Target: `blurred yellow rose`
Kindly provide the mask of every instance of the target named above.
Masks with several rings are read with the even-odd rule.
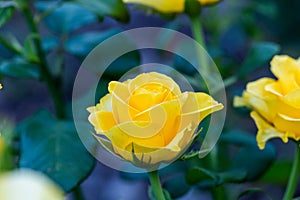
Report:
[[[180,13],[184,11],[185,4],[185,0],[122,0],[126,3],[134,3],[144,5],[152,8],[158,11],[165,13]],[[199,1],[201,5],[208,5],[216,3],[220,1],[221,0],[197,0]]]
[[[88,108],[90,114],[88,119],[95,129],[96,133],[96,137],[103,146],[113,153],[120,156],[124,159],[133,163],[138,166],[146,168],[164,162],[168,163],[177,158],[189,145],[193,140],[195,136],[194,132],[201,120],[211,113],[223,108],[223,105],[217,102],[210,96],[204,93],[186,92],[182,93],[178,85],[168,76],[154,72],[139,75],[133,79],[122,82],[111,81],[109,85],[109,93],[100,100],[100,103],[93,107]],[[103,136],[109,139],[104,140]]]
[[[3,200],[63,200],[65,199],[63,191],[57,186],[48,178],[44,175],[40,173],[29,170],[22,169],[24,170],[20,170],[6,173],[0,175],[0,199]]]
[[[247,89],[243,93],[243,97],[236,97],[234,100],[234,105],[238,107],[242,106],[246,106],[253,110],[251,113],[251,117],[255,120],[258,130],[257,138],[258,146],[262,149],[264,148],[265,144],[269,139],[278,137],[282,139],[283,142],[287,142],[289,137],[297,141],[300,139],[300,59],[296,60],[288,56],[275,56],[271,62],[271,71],[279,79],[275,80],[271,78],[262,78],[247,85]]]

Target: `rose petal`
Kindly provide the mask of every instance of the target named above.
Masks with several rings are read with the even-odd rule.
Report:
[[[175,96],[180,95],[181,93],[180,87],[178,85],[174,80],[169,77],[165,75],[154,72],[149,72],[151,73],[146,73],[138,75],[137,77],[132,80],[129,84],[129,90],[131,94],[136,90],[141,87],[145,85],[154,84],[152,83],[158,84],[166,88]]]
[[[267,141],[273,138],[281,138],[283,142],[287,143],[288,141],[288,135],[285,133],[281,132],[276,129],[270,124],[261,117],[257,112],[253,111],[251,112],[251,116],[254,120],[258,129],[258,132],[256,138],[258,145],[260,149],[264,149],[265,145]]]
[[[293,118],[282,114],[278,114],[274,120],[274,125],[278,130],[283,132],[287,132],[288,136],[291,138],[296,139],[294,140],[299,140],[300,136],[300,118]]]
[[[185,92],[181,97],[186,98],[185,102],[183,105],[182,110],[181,121],[180,130],[184,129],[185,128],[191,123],[198,125],[205,117],[214,112],[220,110],[224,107],[223,105],[217,102],[210,96],[204,93]]]
[[[102,132],[104,132],[110,129],[116,125],[116,123],[112,113],[110,112],[94,111],[96,112],[91,113],[88,118],[89,122],[93,125],[97,133]]]
[[[219,2],[221,0],[197,0],[203,5],[208,5]]]
[[[272,59],[271,64],[271,70],[276,77],[278,78],[284,93],[282,94],[286,94],[290,91],[300,87],[300,86],[297,82],[296,77],[295,75],[300,73],[300,66],[298,62],[294,59],[288,56],[276,56]]]
[[[129,3],[135,3],[140,4],[151,7],[158,11],[167,13],[172,12],[182,12],[184,9],[184,0],[171,0],[173,1],[167,0],[123,0],[124,2]]]
[[[150,124],[156,125],[155,129],[148,129],[143,132],[143,136],[148,134],[144,134],[148,132],[151,133],[152,131],[152,135],[156,134],[159,132],[163,135],[165,143],[166,144],[168,144],[175,136],[179,131],[179,127],[181,119],[180,119],[182,103],[179,98],[178,100],[175,100],[164,102],[155,106],[136,115],[133,119],[133,120],[140,121],[148,121],[152,123]]]
[[[193,134],[197,126],[190,124],[190,125],[176,135],[176,136],[169,144],[164,147],[160,148],[155,148],[147,146],[134,143],[130,144],[125,148],[126,150],[119,148],[115,146],[114,147],[115,152],[117,153],[126,160],[133,162],[134,160],[138,160],[134,164],[140,167],[146,168],[148,169],[162,162],[168,163],[178,158],[186,149],[191,143],[194,139]]]
[[[289,105],[298,109],[300,109],[300,88],[299,88],[297,89],[296,89],[290,92],[282,98],[283,101]]]

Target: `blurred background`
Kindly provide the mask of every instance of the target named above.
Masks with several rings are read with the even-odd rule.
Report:
[[[283,145],[280,140],[274,139],[264,153],[257,156],[258,149],[247,151],[249,155],[245,157],[236,155],[242,145],[255,143],[256,128],[246,109],[237,109],[232,107],[233,96],[241,94],[247,83],[264,76],[273,77],[269,69],[269,62],[274,54],[288,54],[296,59],[300,54],[300,1],[294,0],[287,1],[281,0],[223,0],[219,4],[203,8],[201,16],[208,51],[218,67],[226,84],[227,100],[227,116],[223,135],[218,144],[218,163],[212,174],[205,171],[193,171],[193,167],[198,166],[208,169],[209,156],[201,160],[194,158],[186,162],[178,161],[161,171],[162,183],[174,199],[184,200],[203,199],[220,199],[219,194],[226,193],[227,199],[237,199],[241,193],[247,192],[239,199],[278,199],[282,198],[289,173],[294,150],[293,145]],[[45,156],[56,156],[40,153],[36,141],[30,140],[30,135],[46,133],[40,125],[49,121],[55,121],[51,113],[55,113],[55,107],[45,81],[36,66],[33,45],[35,36],[27,23],[23,13],[15,9],[10,19],[4,24],[0,17],[0,74],[3,87],[0,96],[0,112],[4,125],[14,127],[9,131],[13,136],[11,147],[14,151],[13,161],[19,167],[27,167],[44,172],[56,181],[68,194],[68,199],[103,200],[118,199],[123,200],[148,199],[148,180],[146,174],[132,174],[116,171],[96,161],[86,152],[82,153],[83,157],[79,157],[71,150],[61,149],[61,152],[77,159],[66,159],[66,164],[59,173],[51,172],[51,165],[39,163],[30,153]],[[140,27],[164,27],[179,31],[193,37],[188,16],[183,14],[166,16],[136,5],[126,5],[128,16],[109,14],[94,13],[83,1],[25,1],[32,13],[44,13],[40,16],[39,30],[43,50],[46,56],[50,73],[55,77],[54,90],[60,90],[64,104],[65,119],[72,120],[71,106],[73,85],[77,72],[83,60],[94,47],[102,41],[119,32]],[[180,72],[186,75],[196,90],[206,90],[200,85],[194,84],[200,77],[193,77],[194,69],[186,61],[162,51],[131,52],[119,58],[104,75],[104,81],[99,84],[99,98],[107,92],[107,85],[110,80],[118,80],[128,69],[149,61],[163,60]],[[236,166],[236,168],[248,166],[251,171],[246,178],[230,167],[243,158],[244,166]],[[217,183],[215,177],[224,177],[224,183]],[[9,15],[9,11],[1,10],[0,16]],[[42,148],[50,151],[53,146],[49,145]],[[73,181],[71,173],[78,173]],[[75,167],[69,175],[65,172]],[[246,138],[236,138],[240,136],[245,134]],[[300,195],[300,187],[295,196]],[[199,179],[192,179],[192,174]],[[85,167],[80,162],[87,163]],[[82,146],[80,151],[85,151]]]

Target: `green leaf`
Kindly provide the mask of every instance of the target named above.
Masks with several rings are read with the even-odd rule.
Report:
[[[69,53],[79,57],[79,58],[83,58],[87,56],[87,54],[91,52],[96,46],[105,40],[116,34],[121,31],[118,29],[112,29],[107,31],[101,32],[91,32],[75,36],[71,38],[66,42],[65,46],[65,50]],[[132,51],[121,56],[111,63],[105,72],[105,75],[115,78],[120,78],[116,76],[122,75],[128,71],[132,68],[140,65],[140,55],[138,51]],[[125,41],[124,45],[135,45],[129,42],[131,41]],[[99,55],[99,59],[100,61],[102,56],[104,59],[107,55]],[[108,51],[106,53],[110,54],[114,52]],[[95,73],[99,73],[96,70]]]
[[[65,45],[65,48],[68,53],[81,57],[85,57],[94,48],[100,43],[112,36],[120,32],[120,30],[118,29],[111,29],[111,30],[100,32],[90,32],[74,36],[67,41]]]
[[[175,174],[177,175],[173,175],[170,179],[169,177],[163,184],[163,188],[164,188],[169,192],[171,197],[174,198],[178,198],[184,195],[188,192],[191,187],[191,186],[187,184],[184,174]]]
[[[276,151],[273,145],[267,144],[264,150],[260,150],[257,145],[255,137],[251,134],[247,132],[237,129],[235,129],[221,135],[220,141],[229,145],[233,145],[241,148],[234,154],[231,170],[241,170],[246,172],[245,180],[251,181],[259,178],[262,174],[266,172],[276,158]]]
[[[260,42],[262,43],[257,43],[253,45],[249,51],[245,61],[243,63],[241,68],[239,72],[239,76],[244,76],[248,74],[249,72],[253,71],[262,66],[268,64],[272,57],[276,54],[278,54],[280,50],[280,46],[274,43],[266,42]]]
[[[78,136],[73,121],[59,121],[53,117],[48,111],[43,111],[34,115],[32,118],[28,119],[19,126],[21,142],[21,146],[20,167],[29,168],[45,173],[63,188],[67,192],[71,190],[82,182],[90,173],[94,165],[94,159],[86,150]]]
[[[14,167],[14,159],[15,159],[13,154],[14,150],[13,146],[14,134],[14,129],[12,124],[6,120],[2,118],[1,117],[0,124],[0,128],[1,132],[0,135],[0,139],[3,143],[1,147],[0,148],[2,148],[0,151],[0,173],[5,171],[9,171],[13,169]]]
[[[0,35],[0,43],[8,49],[17,54],[22,54],[23,47],[22,46],[19,42],[16,37],[10,34],[9,34],[5,37]]]
[[[200,182],[205,183],[205,185],[209,185],[209,186],[213,185],[217,185],[218,181],[218,178],[215,173],[214,173],[203,168],[197,167],[189,169],[187,173],[186,174],[186,179],[188,183],[192,185],[197,184]]]
[[[39,62],[39,59],[36,52],[35,46],[33,41],[36,37],[40,37],[39,36],[35,34],[31,34],[27,36],[24,42],[24,46],[22,52],[23,57],[29,62],[33,62],[35,63]]]
[[[249,197],[244,199],[251,199],[254,197],[251,198],[251,195],[254,194],[259,194],[257,193],[263,194],[266,198],[267,199],[272,200],[272,199],[269,194],[268,194],[263,190],[259,188],[250,188],[252,189],[248,189],[244,191],[240,194],[239,195],[237,199],[240,199],[244,197]]]
[[[275,148],[271,144],[267,144],[264,150],[260,150],[257,146],[245,146],[240,149],[238,153],[234,156],[233,161],[233,169],[238,169],[245,170],[247,174],[246,179],[249,181],[255,180],[261,176],[262,174],[266,172],[276,158],[276,153]]]
[[[97,21],[97,18],[91,11],[73,3],[64,3],[58,7],[51,12],[47,17],[46,15],[45,21],[46,25],[53,31],[60,34],[68,33],[73,31],[84,26]],[[40,1],[35,4],[35,5],[40,12],[44,12],[55,4],[55,2],[44,2]]]
[[[229,170],[224,172],[218,173],[218,176],[220,180],[220,184],[225,183],[239,183],[244,181],[247,176],[247,172],[245,170],[241,169],[232,169],[234,170]]]
[[[90,10],[96,14],[97,15],[99,19],[101,19],[106,16],[109,16],[114,18],[119,21],[124,22],[128,22],[129,20],[129,14],[125,5],[122,0],[68,0],[82,6]]]
[[[14,13],[15,8],[16,4],[12,1],[1,1],[0,4],[0,28],[10,20]]]
[[[55,37],[46,37],[42,39],[42,47],[45,52],[49,52],[55,48],[59,45],[59,42],[57,38]]]
[[[0,64],[0,74],[17,78],[28,78],[39,79],[41,78],[41,74],[39,66],[32,64],[28,63],[28,62],[21,59],[12,59],[14,60],[5,61],[1,63]]]
[[[288,181],[289,176],[292,168],[292,161],[278,161],[274,163],[268,170],[260,179],[261,182],[276,184],[280,185],[285,186]]]
[[[253,146],[257,146],[257,144],[255,138],[249,133],[245,131],[237,129],[234,129],[228,132],[223,133],[220,138],[220,142],[222,142],[236,145],[243,146],[251,145]]]

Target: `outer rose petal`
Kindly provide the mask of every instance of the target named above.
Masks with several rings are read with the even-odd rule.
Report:
[[[99,133],[107,131],[112,128],[112,127],[116,125],[116,123],[114,119],[113,114],[110,112],[95,111],[90,114],[88,118],[89,122],[93,125],[97,133]]]
[[[112,99],[112,95],[110,94],[108,94],[106,95],[100,99],[100,103],[95,106],[93,106],[86,109],[91,113],[96,111],[100,111],[111,112],[112,110],[112,104],[111,106]]]
[[[288,141],[288,135],[285,133],[281,132],[276,129],[270,124],[261,117],[257,112],[253,111],[252,113],[251,111],[251,116],[254,120],[258,128],[258,132],[256,138],[258,145],[260,149],[264,149],[265,145],[267,141],[273,138],[281,138],[283,142],[287,143]]]
[[[273,73],[279,80],[278,80],[281,85],[282,89],[284,95],[293,90],[300,87],[300,86],[297,82],[296,74],[300,73],[300,66],[298,62],[292,58],[288,56],[276,56],[272,59],[271,64],[271,70]]]
[[[178,13],[183,12],[184,8],[184,4],[185,0],[123,0],[124,2],[129,3],[135,3],[144,5],[152,8],[158,11],[166,13],[171,13],[175,12]]]
[[[119,147],[114,146],[114,151],[124,159],[131,162],[137,166],[144,168],[144,167],[148,168],[152,166],[154,169],[156,165],[162,162],[168,163],[178,158],[182,152],[184,152],[193,140],[196,135],[192,136],[197,126],[191,124],[175,136],[176,137],[169,144],[164,147],[160,148],[155,148],[144,146],[138,145],[134,143],[128,145],[126,150],[118,148]]]
[[[185,102],[182,108],[181,123],[180,130],[184,129],[185,128],[192,122],[195,124],[199,124],[205,117],[214,112],[222,109],[223,105],[217,102],[210,96],[204,93],[199,93],[187,92],[182,94],[181,98],[186,98]]]
[[[299,88],[297,89],[296,89],[288,93],[288,94],[283,97],[282,98],[283,101],[287,104],[295,108],[300,109],[300,88]],[[300,113],[300,110],[299,111]]]
[[[286,132],[290,138],[292,138],[296,140],[299,140],[300,138],[300,118],[292,118],[282,114],[278,114],[274,121],[275,128],[279,130],[279,131]]]

